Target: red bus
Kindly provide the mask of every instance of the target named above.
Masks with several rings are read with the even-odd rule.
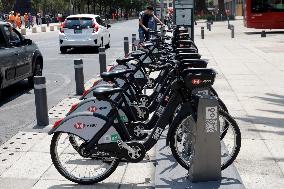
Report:
[[[284,29],[284,0],[245,0],[244,5],[244,25],[249,28],[264,29]]]

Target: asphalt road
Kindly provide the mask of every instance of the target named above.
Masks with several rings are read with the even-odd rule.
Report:
[[[34,34],[26,37],[37,43],[44,57],[44,69],[43,73],[47,80],[48,102],[49,109],[56,105],[59,101],[68,96],[73,96],[75,91],[74,72],[74,65],[73,63],[74,59],[83,59],[84,63],[84,69],[85,81],[86,81],[97,76],[99,72],[99,57],[97,53],[91,50],[83,49],[72,50],[69,54],[62,55],[59,51],[58,36],[58,32],[50,32],[44,33]],[[35,126],[35,110],[33,89],[29,88],[27,81],[23,81],[7,88],[3,92],[3,97],[0,102],[0,144],[2,144],[18,132],[27,128]],[[130,21],[113,24],[110,29],[111,35],[111,48],[107,50],[107,63],[111,63],[117,58],[123,56],[123,38],[128,36],[131,41],[131,33],[137,33],[138,27],[137,29],[138,21],[136,20],[132,20]]]

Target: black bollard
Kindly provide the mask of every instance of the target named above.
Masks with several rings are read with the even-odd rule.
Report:
[[[46,78],[42,76],[35,76],[34,79],[34,89],[35,99],[36,113],[37,125],[40,126],[45,126],[49,125],[48,110],[47,99],[46,82]]]
[[[76,89],[76,93],[77,95],[81,95],[83,94],[85,89],[84,88],[84,79],[83,64],[83,60],[81,59],[76,59],[78,60],[74,60],[75,77]]]
[[[100,69],[100,74],[107,71],[106,68],[106,56],[105,49],[104,47],[100,47],[99,50],[99,55]]]

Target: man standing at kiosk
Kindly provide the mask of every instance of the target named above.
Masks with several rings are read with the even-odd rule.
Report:
[[[144,11],[140,12],[139,17],[139,35],[140,43],[143,43],[144,41],[148,41],[150,36],[149,35],[149,23],[153,17],[154,20],[162,25],[164,25],[160,20],[160,19],[155,16],[153,12],[155,12],[154,11],[153,7],[149,6]]]

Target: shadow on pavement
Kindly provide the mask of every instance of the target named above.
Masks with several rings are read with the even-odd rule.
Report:
[[[171,186],[172,189],[178,189],[182,188],[191,189],[191,188],[198,189],[216,189],[221,187],[222,186],[228,186],[226,185],[233,187],[233,185],[238,185],[242,184],[240,181],[240,180],[234,178],[222,177],[220,181],[215,181],[203,182],[197,183],[199,182],[194,183],[190,182],[188,178],[186,177],[180,177],[180,178],[169,180],[163,178],[161,179],[165,184],[165,186],[163,187],[163,185],[156,185],[157,188],[169,188],[167,187]],[[174,183],[176,184],[173,184]]]
[[[284,135],[284,130],[283,132],[277,131],[270,131],[266,130],[254,129],[248,129],[248,131],[256,132],[269,133],[280,135]]]
[[[68,52],[64,54],[97,54],[99,53],[99,49],[96,47],[75,47],[77,48],[72,48],[67,51]],[[108,49],[107,47],[106,50]]]
[[[100,183],[92,185],[87,185],[69,184],[65,184],[55,185],[47,188],[50,189],[64,189],[68,188],[79,189],[112,189],[121,188],[125,188],[146,189],[153,189],[156,187],[150,186],[145,186],[143,182],[143,184],[127,184],[109,183]]]
[[[7,103],[8,103],[23,95],[24,94],[33,94],[30,92],[34,89],[30,87],[27,81],[28,80],[24,80],[19,82],[4,89],[2,89],[2,95],[0,101],[0,107]]]
[[[267,31],[268,30],[264,31],[267,33],[265,34],[284,34],[284,31]],[[245,34],[250,35],[259,35],[263,32],[259,31],[261,32],[244,32]]]
[[[256,110],[273,114],[276,114],[281,115],[279,118],[272,116],[271,117],[260,115],[247,115],[247,117],[237,117],[235,118],[246,122],[257,124],[264,124],[268,126],[271,126],[280,128],[284,128],[283,122],[284,120],[283,116],[282,118],[281,116],[284,115],[284,111],[274,110],[256,109]],[[253,98],[259,99],[266,102],[263,103],[263,107],[265,107],[265,104],[270,104],[272,105],[281,107],[283,110],[284,104],[284,96],[270,93],[266,93],[265,95],[269,96],[267,97],[262,97],[256,96]],[[279,132],[274,132],[278,134],[284,134],[282,133],[278,131]],[[265,132],[269,132],[273,133],[273,131],[262,131]],[[249,131],[253,131],[255,130],[251,130]]]

